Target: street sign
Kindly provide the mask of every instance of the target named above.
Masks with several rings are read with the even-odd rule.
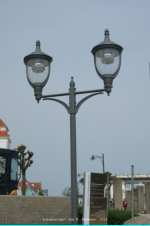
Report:
[[[107,183],[107,174],[103,174],[95,173],[85,172],[84,179],[85,177],[84,190],[84,203],[83,220],[83,224],[86,225],[106,225],[107,223],[107,198],[104,197],[104,189]]]

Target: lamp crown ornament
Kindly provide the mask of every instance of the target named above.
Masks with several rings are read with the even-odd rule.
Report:
[[[38,39],[36,42],[36,46],[40,46],[40,41]]]
[[[105,40],[109,40],[110,42],[109,35],[109,30],[107,29],[105,29]]]
[[[71,79],[70,86],[75,86],[75,83],[72,76]]]
[[[107,29],[106,28],[104,34],[105,36],[104,41],[99,44],[99,45],[108,44],[113,44],[118,45],[116,44],[110,40],[109,35],[109,30]]]

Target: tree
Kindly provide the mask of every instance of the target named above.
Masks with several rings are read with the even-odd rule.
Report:
[[[109,184],[107,190],[107,194],[109,206],[108,206],[110,209],[110,188],[113,183],[113,181],[110,176],[113,174],[108,171],[106,171],[105,174],[108,174],[109,178]],[[105,186],[107,186],[107,183],[105,183]]]
[[[39,193],[38,194],[39,196],[43,196],[43,194],[42,189],[39,189]]]
[[[109,176],[109,186],[110,188],[113,183],[113,181],[110,176],[113,174],[108,171],[107,171],[103,173],[110,175]]]
[[[20,154],[18,162],[19,167],[20,166],[22,173],[22,195],[25,195],[25,188],[26,172],[27,168],[31,166],[33,164],[33,160],[30,159],[33,157],[34,153],[29,151],[29,150],[26,152],[25,153],[26,146],[24,146],[23,144],[19,146],[15,149],[13,150],[17,150]],[[26,156],[27,155],[29,156]]]
[[[63,190],[62,195],[65,196],[71,196],[71,187],[67,187]]]
[[[65,196],[71,196],[71,186],[69,187],[67,187],[63,190],[62,195]],[[79,194],[78,188],[77,190],[77,194]]]

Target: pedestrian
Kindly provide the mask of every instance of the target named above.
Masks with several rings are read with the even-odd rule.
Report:
[[[112,209],[114,209],[114,201],[112,197],[111,208]]]
[[[127,206],[127,204],[130,204],[128,203],[127,202],[124,197],[123,206],[123,207],[126,212]]]
[[[114,199],[112,197],[112,208],[114,211]]]

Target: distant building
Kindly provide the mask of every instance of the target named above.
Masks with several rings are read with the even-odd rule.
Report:
[[[112,180],[114,178],[121,178],[122,180],[122,199],[126,198],[126,191],[127,191],[131,190],[132,184],[132,179],[131,174],[124,174],[118,175],[116,174],[115,176],[111,176]],[[145,184],[150,183],[150,174],[145,174],[139,175],[141,174],[135,174],[134,177],[134,188],[136,188],[138,186],[143,186],[144,188],[144,194],[145,192]],[[114,192],[113,189],[113,184],[110,189],[110,194],[112,199],[113,197]]]
[[[39,196],[38,194],[40,189],[42,189],[42,193],[43,193],[44,196],[48,196],[48,189],[43,189],[42,188],[42,183],[40,182],[36,183],[38,182],[34,183],[36,182],[29,182],[27,179],[25,183],[26,196]],[[17,193],[18,195],[22,195],[22,181],[19,181],[18,184],[18,189],[19,189]]]
[[[83,204],[83,195],[82,194],[78,194],[77,197],[78,201],[78,205],[82,206]]]
[[[44,196],[48,196],[48,189],[42,189],[43,194]]]
[[[0,118],[0,148],[3,148],[10,149],[10,145],[11,141],[9,137],[8,132],[9,131],[8,128],[2,120]]]
[[[30,183],[27,179],[25,183],[25,187],[26,195],[29,196],[38,196],[39,191],[41,188],[41,182],[37,183]],[[22,181],[19,181],[18,184],[18,189],[21,191],[20,194],[19,193],[18,191],[18,194],[21,195],[22,195]]]

